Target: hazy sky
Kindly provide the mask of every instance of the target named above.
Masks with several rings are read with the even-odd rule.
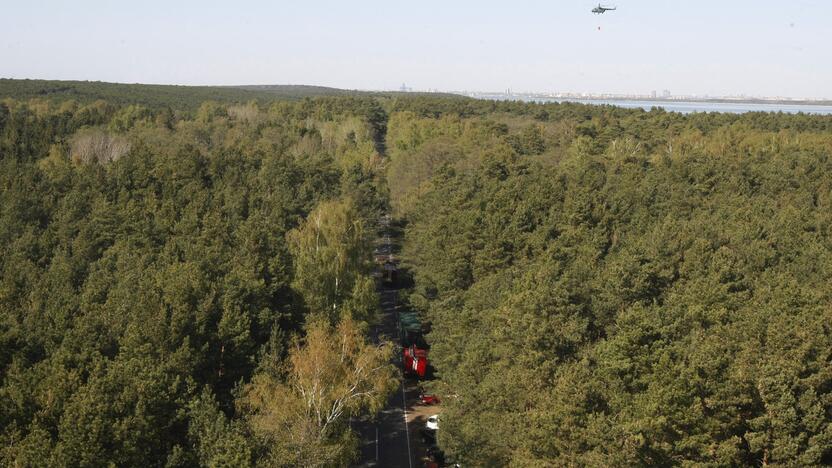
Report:
[[[737,94],[832,98],[832,0],[611,0],[620,10],[597,17],[589,11],[597,2],[581,0],[443,1],[337,1],[293,0],[215,2],[209,0],[77,1],[0,0],[0,77],[90,80],[177,84],[310,84],[359,89],[394,89],[404,83],[416,89],[550,91],[646,93],[668,89],[675,94]]]

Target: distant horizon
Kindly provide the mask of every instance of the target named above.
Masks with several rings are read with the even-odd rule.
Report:
[[[705,0],[692,5],[664,0],[620,1],[616,11],[597,16],[590,11],[598,1],[551,2],[522,0],[513,3],[465,0],[451,3],[431,0],[414,5],[371,0],[348,2],[321,0],[301,3],[243,0],[233,5],[192,0],[170,2],[115,3],[102,0],[71,2],[44,0],[37,2],[9,2],[4,7],[4,28],[0,29],[0,74],[14,78],[97,80],[108,82],[227,86],[242,83],[297,83],[346,89],[397,90],[403,82],[416,89],[474,90],[569,90],[576,92],[641,94],[670,89],[673,94],[724,96],[786,96],[802,99],[832,96],[832,63],[826,60],[832,3],[819,0],[739,0],[732,2]]]
[[[604,91],[544,90],[521,90],[507,89],[501,90],[469,89],[418,88],[407,86],[406,90],[400,89],[405,83],[396,88],[354,88],[336,85],[305,83],[250,83],[228,84],[199,84],[123,81],[113,81],[93,79],[19,78],[15,77],[0,76],[0,79],[17,80],[103,83],[129,85],[201,87],[232,87],[287,86],[317,87],[345,91],[368,92],[400,92],[452,94],[478,98],[486,95],[499,96],[529,96],[564,97],[589,100],[598,99],[636,99],[661,101],[689,99],[696,100],[777,101],[789,101],[809,103],[814,102],[832,102],[832,98],[823,96],[806,97],[790,96],[769,96],[745,94],[729,95],[677,94],[651,96],[649,92],[645,93],[627,93]],[[650,91],[663,92],[667,89]]]

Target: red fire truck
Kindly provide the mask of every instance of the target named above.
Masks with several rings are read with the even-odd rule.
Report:
[[[412,345],[403,349],[403,360],[404,372],[407,374],[412,374],[416,375],[420,378],[424,378],[426,372],[428,360],[427,359],[427,350],[418,348],[413,343]]]

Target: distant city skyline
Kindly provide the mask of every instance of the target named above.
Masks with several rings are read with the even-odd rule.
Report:
[[[591,99],[598,98],[653,99],[659,100],[700,99],[756,100],[784,100],[807,101],[832,101],[829,97],[821,96],[799,97],[789,96],[771,96],[742,94],[722,95],[696,94],[677,94],[668,89],[654,90],[647,92],[625,93],[586,91],[544,90],[516,90],[509,88],[502,90],[453,90],[434,88],[427,88],[421,89],[404,83],[395,89],[356,89],[360,91],[369,91],[386,92],[390,91],[403,92],[427,92],[461,94],[476,97],[481,97],[491,95],[512,96],[566,97]]]
[[[0,31],[0,77],[195,85],[306,84],[351,89],[400,89],[403,81],[411,89],[468,90],[516,90],[628,94],[663,94],[725,96],[735,95],[827,99],[832,97],[832,64],[828,59],[832,2],[817,0],[757,0],[674,2],[667,0],[618,0],[618,10],[595,16],[590,11],[597,1],[524,0],[505,2],[461,0],[451,3],[429,0],[414,5],[376,0],[349,2],[330,0],[303,2],[242,0],[238,2],[196,1],[123,3],[100,0],[58,1],[36,0],[29,2],[4,2],[4,26]]]

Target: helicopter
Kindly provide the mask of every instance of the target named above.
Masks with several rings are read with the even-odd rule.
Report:
[[[605,7],[600,4],[598,6],[592,9],[592,13],[597,14],[602,14],[606,12],[607,11],[613,11],[617,9],[617,7]]]

